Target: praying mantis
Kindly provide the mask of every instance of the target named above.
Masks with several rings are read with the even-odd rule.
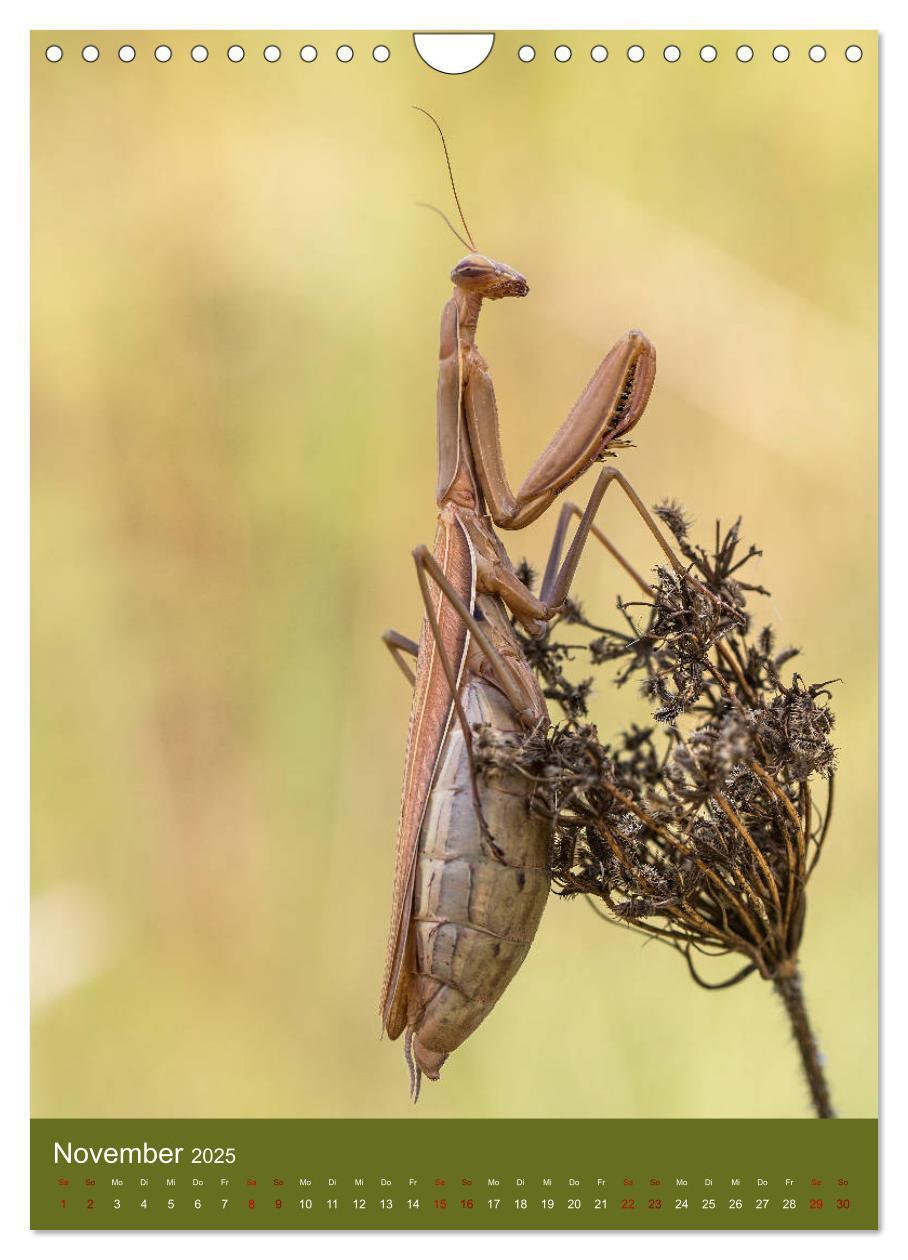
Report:
[[[396,855],[391,924],[380,1006],[383,1028],[392,1040],[404,1033],[412,1096],[418,1097],[421,1076],[437,1081],[444,1061],[475,1030],[496,1003],[526,957],[548,898],[552,823],[529,811],[529,786],[514,773],[479,782],[473,762],[471,729],[479,723],[516,736],[549,721],[544,697],[513,630],[512,616],[529,635],[540,635],[566,599],[590,532],[617,554],[593,521],[609,486],[619,485],[677,569],[678,561],[635,490],[616,467],[602,470],[583,513],[573,502],[562,506],[538,597],[520,580],[496,530],[520,530],[539,518],[568,486],[625,440],[647,406],[655,375],[655,350],[643,332],[628,331],[605,356],[565,420],[514,494],[504,469],[495,396],[489,368],[475,341],[482,302],[527,295],[529,287],[523,274],[477,250],[460,205],[444,135],[433,115],[427,115],[438,129],[465,238],[442,216],[468,251],[450,273],[455,289],[442,310],[437,395],[437,529],[433,549],[420,545],[412,552],[425,612],[419,644],[393,629],[382,637],[413,688]],[[572,517],[581,518],[563,561],[562,552]]]

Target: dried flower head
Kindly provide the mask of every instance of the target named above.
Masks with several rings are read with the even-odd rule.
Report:
[[[603,904],[612,919],[661,940],[683,953],[694,980],[708,988],[726,987],[755,972],[774,982],[788,1005],[801,999],[796,960],[804,926],[806,885],[822,850],[831,812],[835,751],[830,741],[834,721],[827,683],[808,684],[796,672],[786,683],[781,671],[797,652],[777,649],[769,627],[754,632],[747,599],[766,591],[743,580],[741,570],[759,551],[741,546],[738,521],[723,534],[718,525],[711,551],[691,543],[685,513],[674,502],[655,509],[684,560],[676,569],[659,566],[653,586],[641,581],[640,599],[618,602],[622,625],[611,630],[592,625],[577,604],[565,609],[539,640],[521,639],[548,696],[561,707],[565,721],[515,742],[481,741],[478,765],[516,765],[539,784],[535,806],[555,818],[552,878],[561,895],[585,894]],[[654,726],[632,727],[614,745],[604,746],[586,719],[591,677],[573,683],[564,670],[578,652],[584,652],[592,668],[616,662],[618,686],[636,678],[653,707]],[[694,961],[697,956],[737,955],[744,965],[720,984],[704,982]],[[805,1063],[819,1114],[832,1114],[812,1038],[814,1065]],[[565,642],[564,628],[584,625],[595,636],[587,645]],[[815,781],[825,781],[823,808],[815,803]]]

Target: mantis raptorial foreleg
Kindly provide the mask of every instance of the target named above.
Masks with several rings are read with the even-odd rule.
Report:
[[[643,333],[632,331],[625,335],[604,358],[568,416],[535,463],[516,494],[510,489],[501,452],[498,412],[492,380],[485,359],[472,347],[465,361],[464,399],[471,446],[481,486],[491,517],[497,526],[508,529],[522,529],[544,512],[560,492],[586,471],[605,449],[633,427],[648,402],[655,371],[655,352]]]

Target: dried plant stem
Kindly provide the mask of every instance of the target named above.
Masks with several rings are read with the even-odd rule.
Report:
[[[787,1012],[794,1037],[799,1049],[814,1108],[818,1117],[822,1119],[835,1117],[818,1045],[810,1024],[804,999],[800,973],[794,964],[790,969],[780,969],[773,982]]]

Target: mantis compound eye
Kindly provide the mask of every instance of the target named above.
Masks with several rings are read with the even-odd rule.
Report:
[[[451,273],[451,278],[454,283],[470,290],[483,288],[495,274],[495,268],[491,261],[475,254],[470,254],[457,263]]]

